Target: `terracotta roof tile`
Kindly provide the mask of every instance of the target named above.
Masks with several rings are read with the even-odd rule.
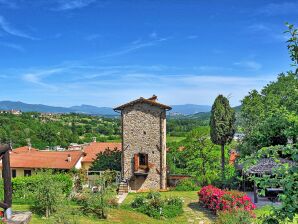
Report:
[[[93,162],[94,159],[96,159],[96,155],[101,152],[105,151],[108,148],[112,150],[114,150],[116,147],[119,151],[120,150],[122,149],[122,145],[121,143],[109,142],[93,142],[88,145],[89,146],[84,147],[83,151],[84,151],[86,155],[83,159],[82,162]]]
[[[43,169],[41,168],[64,169],[73,169],[79,160],[83,155],[83,151],[48,151],[38,150],[24,151],[24,146],[13,150],[10,155],[10,164],[12,168],[38,168]],[[68,161],[68,157],[70,155],[71,159],[72,160]]]
[[[27,147],[29,146],[22,146],[24,147],[20,147],[12,150],[14,151],[12,152],[21,153],[31,151],[38,151],[38,149],[30,147],[32,148]]]
[[[125,107],[133,105],[137,103],[146,103],[151,105],[160,107],[167,110],[171,110],[172,109],[171,107],[164,104],[162,104],[156,101],[157,99],[157,97],[155,95],[147,99],[142,97],[141,97],[138,99],[134,100],[122,105],[115,108],[113,109],[116,110],[123,110]]]

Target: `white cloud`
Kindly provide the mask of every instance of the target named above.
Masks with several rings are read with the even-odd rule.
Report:
[[[13,8],[11,9],[17,8],[17,4],[12,0],[0,0],[0,6],[3,5],[9,8]]]
[[[258,12],[259,14],[263,14],[269,16],[284,15],[297,14],[298,8],[298,2],[288,2],[282,1],[278,3],[270,3],[259,9]]]
[[[0,15],[0,29],[1,29],[8,34],[15,36],[24,38],[34,40],[38,39],[34,37],[30,35],[29,35],[22,31],[15,28],[6,21],[4,17]]]
[[[262,65],[259,63],[255,61],[247,60],[249,61],[245,61],[235,62],[234,65],[244,68],[251,70],[258,70],[262,68]]]
[[[92,3],[96,2],[96,0],[58,0],[57,2],[58,4],[58,8],[57,6],[56,10],[70,10],[83,8],[88,6]]]
[[[2,46],[10,48],[16,50],[20,52],[24,52],[25,50],[22,46],[17,44],[5,42],[0,41],[0,46]]]
[[[171,38],[160,38],[150,41],[134,41],[129,45],[119,50],[109,53],[103,55],[98,58],[104,58],[118,56],[127,54],[131,52],[133,52],[137,50],[153,46],[157,45],[162,42],[164,42],[170,39]]]
[[[232,95],[231,102],[234,105],[239,105],[240,100],[252,89],[258,89],[275,79],[275,76],[261,76],[257,77],[253,76],[219,75],[199,75],[195,73],[186,73],[183,68],[170,67],[159,65],[144,66],[140,65],[91,66],[86,66],[78,64],[64,65],[49,68],[32,70],[28,72],[24,72],[23,79],[30,84],[39,88],[34,88],[35,91],[40,91],[40,94],[53,96],[52,94],[59,96],[61,101],[66,101],[71,105],[81,103],[95,104],[101,106],[114,106],[127,100],[143,96],[149,96],[154,93],[159,95],[162,102],[170,104],[195,103],[200,104],[212,104],[215,97],[219,94]]]

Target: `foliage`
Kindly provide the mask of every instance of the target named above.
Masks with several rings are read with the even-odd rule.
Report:
[[[98,188],[98,192],[93,192],[89,189],[84,192],[81,198],[80,204],[81,206],[81,210],[86,214],[94,215],[96,217],[102,219],[106,219],[108,214],[108,208],[111,207],[115,207],[115,203],[116,189],[113,185],[109,184],[106,179],[104,175],[103,177],[102,177],[98,180],[97,184]]]
[[[259,92],[256,90],[251,91],[242,101],[241,118],[241,124],[245,137],[241,147],[241,153],[244,155],[248,155],[263,147],[275,145],[286,145],[289,138],[294,144],[297,140],[298,126],[298,103],[298,79],[297,58],[298,54],[297,39],[297,30],[293,25],[287,24],[288,30],[285,32],[291,35],[287,42],[290,55],[296,69],[294,72],[290,71],[278,75],[277,81],[270,83]]]
[[[90,170],[94,171],[98,171],[111,170],[121,171],[121,152],[120,150],[116,148],[112,150],[109,148],[108,147],[105,151],[98,153],[96,158],[93,162],[90,168]]]
[[[264,175],[261,177],[251,177],[256,183],[261,190],[261,194],[265,194],[265,189],[269,187],[279,187],[283,188],[283,193],[279,194],[279,199],[283,205],[273,208],[273,212],[270,217],[266,217],[264,223],[268,223],[272,222],[279,223],[283,223],[287,220],[293,221],[295,214],[298,214],[298,207],[297,203],[298,197],[298,155],[298,145],[288,145],[286,146],[277,146],[265,147],[260,150],[256,153],[244,159],[245,169],[249,168],[251,164],[255,164],[258,159],[266,157],[274,159],[276,163],[280,163],[278,167],[274,169],[270,175]],[[281,163],[279,158],[287,158],[292,161],[297,163],[291,165],[287,163]]]
[[[230,191],[222,190],[211,185],[209,185],[204,187],[198,192],[199,198],[199,203],[206,207],[212,211],[216,212],[219,211],[224,211],[228,210],[228,211],[241,208],[247,211],[251,211],[257,207],[251,202],[251,201],[249,197],[245,194],[241,192],[237,191]]]
[[[199,187],[195,180],[192,178],[187,178],[185,179],[184,179],[178,182],[177,186],[175,188],[176,191],[194,191],[199,189]]]
[[[241,148],[242,155],[247,155],[252,153],[263,147],[274,145],[283,145],[287,144],[288,138],[295,142],[297,138],[298,122],[298,117],[297,113],[298,109],[297,105],[298,97],[298,92],[296,91],[298,87],[298,77],[290,72],[288,73],[279,75],[276,82],[272,82],[262,89],[260,94],[255,90],[254,90],[242,100],[242,109],[241,114],[243,123],[242,124],[245,136]]]
[[[202,186],[210,184],[224,184],[220,180],[220,176],[218,171],[220,168],[220,148],[216,145],[211,142],[209,132],[210,130],[208,126],[202,126],[195,129],[188,133],[186,139],[178,143],[172,143],[168,145],[170,149],[167,154],[167,164],[169,168],[171,174],[187,174],[191,176],[194,181],[196,185]],[[224,183],[226,187],[233,187],[238,183],[235,179],[235,170],[233,166],[227,165],[225,171],[225,178]],[[229,155],[228,150],[225,150],[225,158],[227,159]],[[235,147],[233,142],[229,145],[225,147],[231,148]],[[181,188],[179,185],[177,189]]]
[[[210,134],[212,142],[215,144],[221,145],[221,158],[222,176],[222,180],[225,180],[225,153],[224,146],[232,141],[235,131],[235,111],[230,107],[228,99],[222,95],[219,95],[215,100],[213,105],[212,107],[210,121]]]
[[[290,57],[293,63],[293,66],[298,66],[298,31],[293,24],[286,23],[288,30],[284,32],[290,34],[290,37],[287,42],[288,43],[288,47],[287,45],[290,55]],[[297,74],[297,69],[296,72]]]
[[[48,146],[51,148],[58,145],[63,147],[67,147],[71,143],[75,142],[80,143],[87,142],[91,142],[93,137],[96,137],[98,141],[116,140],[120,138],[120,120],[117,118],[108,118],[79,114],[59,114],[47,115],[47,114],[27,112],[17,116],[10,114],[0,114],[0,142],[6,142],[11,141],[14,147],[17,147],[27,145],[28,139],[30,139],[32,146],[41,149],[43,149]]]
[[[177,116],[173,117],[169,116],[167,120],[167,134],[170,136],[184,136],[190,131],[199,126],[207,126],[209,121],[210,115],[209,113],[198,113],[198,114],[187,116]]]
[[[151,217],[158,219],[159,219],[163,217],[168,218],[172,218],[177,216],[183,213],[183,200],[180,198],[176,197],[172,197],[164,199],[161,198],[161,194],[158,192],[150,192],[146,197],[144,196],[137,196],[132,202],[130,206],[135,210],[142,213],[146,214]]]
[[[45,215],[48,218],[51,214],[55,212],[59,206],[63,203],[63,201],[65,198],[65,194],[63,194],[62,187],[63,187],[61,183],[55,180],[50,172],[40,172],[39,175],[42,179],[35,187],[34,191],[31,192],[31,197],[33,202],[32,207],[32,208],[36,213]]]
[[[253,218],[251,215],[251,213],[243,209],[232,209],[234,210],[230,210],[222,211],[218,212],[218,216],[215,223],[218,224],[252,224],[253,222]]]
[[[219,147],[213,144],[210,139],[209,132],[209,127],[200,127],[195,129],[189,133],[186,140],[187,142],[185,146],[186,148],[185,152],[186,162],[186,167],[187,173],[197,178],[198,183],[202,186],[213,183],[218,177],[219,162],[214,162],[219,160],[220,156],[220,152]]]
[[[57,173],[53,173],[49,171],[42,171],[28,177],[17,177],[12,179],[13,195],[13,199],[14,201],[23,202],[21,203],[26,202],[26,203],[30,202],[32,198],[31,197],[38,187],[39,186],[45,182],[44,178],[48,178],[52,181],[58,184],[59,184],[60,188],[61,189],[63,194],[67,196],[71,193],[72,189],[73,181],[72,183],[72,178],[69,174]],[[0,183],[0,193],[2,199],[3,197],[3,181],[1,178]]]

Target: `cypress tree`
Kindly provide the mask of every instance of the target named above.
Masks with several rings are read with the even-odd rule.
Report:
[[[228,99],[222,95],[218,95],[218,97],[216,98],[212,107],[210,121],[210,133],[211,139],[214,144],[221,145],[221,158],[222,176],[222,180],[224,184],[225,176],[225,154],[224,149],[225,145],[231,142],[233,138],[235,131],[235,112],[233,108],[231,108]]]

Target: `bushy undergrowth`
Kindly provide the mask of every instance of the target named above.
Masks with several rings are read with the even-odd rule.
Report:
[[[177,197],[173,197],[162,199],[160,193],[158,192],[150,192],[146,197],[142,195],[136,197],[131,204],[131,207],[135,210],[142,213],[154,218],[159,219],[163,217],[166,218],[172,218],[177,216],[183,213],[183,201],[182,199]]]
[[[243,209],[234,209],[232,210],[226,211],[222,211],[218,212],[218,216],[216,220],[216,224],[249,224],[253,223],[253,217],[252,217],[250,212]]]
[[[52,172],[48,171],[41,171],[34,175],[27,177],[17,177],[12,179],[13,195],[13,199],[15,202],[22,203],[31,203],[32,201],[32,194],[35,193],[38,188],[43,185],[43,183],[47,181],[45,178],[45,174],[53,183],[58,183],[60,189],[64,195],[68,196],[71,192],[73,183],[71,175],[62,173],[58,173],[54,174]],[[0,183],[0,197],[3,198],[3,181],[1,178]]]
[[[200,187],[199,187],[195,181],[196,180],[194,180],[190,178],[186,178],[188,179],[184,179],[180,181],[179,182],[175,188],[176,191],[194,191],[199,190]]]

